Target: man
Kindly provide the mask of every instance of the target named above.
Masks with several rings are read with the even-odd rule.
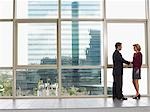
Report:
[[[114,78],[113,85],[113,99],[117,98],[119,100],[127,100],[122,93],[123,76],[123,63],[130,65],[129,64],[131,63],[129,62],[124,59],[123,58],[120,52],[119,52],[122,48],[122,43],[118,42],[115,44],[115,46],[116,50],[114,51],[113,56],[113,80]]]

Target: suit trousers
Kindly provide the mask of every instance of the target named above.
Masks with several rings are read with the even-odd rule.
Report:
[[[112,87],[113,91],[113,98],[121,99],[123,96],[122,92],[123,80],[123,75],[120,75],[116,74],[118,75],[113,75],[113,80],[114,78],[113,85],[113,89]]]

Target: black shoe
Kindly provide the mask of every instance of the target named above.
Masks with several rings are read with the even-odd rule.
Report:
[[[120,98],[123,100],[127,100],[127,98],[123,97],[124,98]]]
[[[122,98],[118,98],[118,100],[127,100],[127,98],[123,97]]]
[[[140,99],[140,95],[141,97],[140,93],[138,96],[133,97],[133,99]]]

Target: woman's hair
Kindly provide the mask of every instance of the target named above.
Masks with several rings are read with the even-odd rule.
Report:
[[[138,51],[141,51],[141,48],[139,44],[134,44],[133,46],[137,48]]]

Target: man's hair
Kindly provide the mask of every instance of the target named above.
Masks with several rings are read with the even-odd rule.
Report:
[[[119,46],[120,46],[123,44],[119,42],[118,41],[115,45],[116,50]]]

